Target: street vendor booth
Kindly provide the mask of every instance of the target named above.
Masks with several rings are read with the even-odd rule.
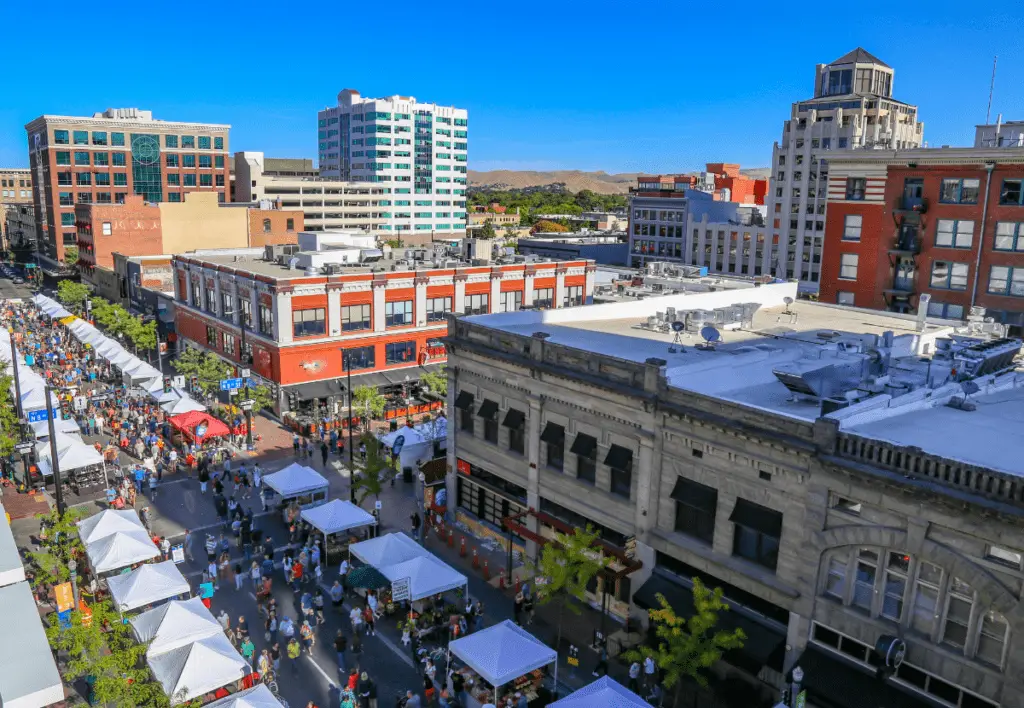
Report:
[[[54,441],[57,449],[57,457],[60,471],[66,475],[65,481],[72,483],[77,489],[106,483],[105,461],[102,455],[96,448],[81,441],[80,435],[56,433]],[[45,477],[53,476],[50,442],[41,442],[36,445],[35,454],[40,473]]]
[[[231,433],[226,424],[209,414],[198,411],[191,411],[170,417],[168,421],[173,428],[179,431],[187,438],[199,442],[212,437],[226,437]]]
[[[108,579],[108,587],[115,607],[122,613],[172,598],[190,594],[192,588],[172,560],[159,563],[145,564],[125,575],[114,576]]]
[[[279,496],[278,507],[282,512],[286,523],[292,523],[298,519],[301,510],[326,504],[329,484],[328,480],[311,468],[293,463],[279,471],[263,476],[263,484],[269,487]]]
[[[549,708],[650,708],[650,704],[642,698],[608,676],[603,676],[598,679],[574,692],[565,698],[549,704]]]
[[[541,668],[556,661],[557,653],[510,620],[506,620],[500,623],[453,641],[449,645],[449,653],[462,661],[466,665],[452,668],[462,676],[468,698],[466,708],[475,708],[488,703],[497,705],[500,699],[516,692],[522,692],[530,702],[537,701],[544,674]],[[451,677],[448,687],[451,691]]]
[[[354,544],[349,547],[350,554],[365,564],[379,569],[384,566],[409,560],[429,554],[429,552],[403,532],[394,532]]]
[[[173,601],[142,613],[131,619],[132,631],[138,641],[143,644],[147,644],[147,656],[152,656],[183,647],[197,641],[223,633],[224,629],[199,597],[183,601]]]
[[[88,545],[117,532],[137,532],[146,533],[145,528],[135,510],[118,510],[106,509],[77,523],[78,531],[80,539],[84,545]]]
[[[183,646],[148,656],[147,661],[152,673],[174,706],[225,686],[236,683],[251,673],[251,669],[224,634],[220,632]]]
[[[121,369],[124,382],[128,385],[138,385],[150,380],[162,377],[161,372],[149,364],[133,356],[133,361],[126,363]]]
[[[207,704],[204,708],[283,708],[280,702],[265,684],[261,684],[256,687],[235,693],[231,695]]]
[[[122,530],[85,545],[86,554],[93,569],[97,575],[114,571],[153,559],[162,554],[145,530],[126,532]]]
[[[175,416],[192,412],[206,412],[206,406],[197,402],[190,397],[186,395],[179,398],[161,403],[161,409],[170,416]]]
[[[349,501],[335,499],[319,506],[303,509],[301,513],[301,519],[312,526],[324,535],[326,562],[329,566],[340,563],[352,540],[351,535],[346,532],[357,528],[376,524],[376,519],[373,515]]]
[[[81,434],[81,429],[76,421],[72,419],[65,419],[58,417],[53,422],[55,431],[58,435],[65,434]],[[32,429],[34,437],[38,440],[49,438],[49,421],[44,420],[29,423]]]

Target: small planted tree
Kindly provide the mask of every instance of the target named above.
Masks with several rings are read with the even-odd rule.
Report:
[[[365,464],[354,484],[358,494],[357,500],[360,505],[371,495],[378,500],[390,473],[390,468],[379,440],[370,433],[364,433],[360,438],[361,442],[365,444],[367,453]]]
[[[442,397],[446,397],[448,388],[448,377],[446,367],[442,367],[436,371],[426,372],[420,376],[421,383],[430,391]]]
[[[49,593],[55,585],[70,581],[69,561],[80,558],[84,553],[84,547],[80,540],[76,523],[87,515],[81,508],[68,508],[62,516],[55,509],[46,514],[41,514],[36,517],[41,521],[45,529],[45,538],[41,538],[40,550],[28,554],[35,571],[33,581],[35,588]]]
[[[84,284],[68,280],[62,280],[58,283],[57,294],[57,299],[66,306],[75,310],[81,311],[90,294],[90,289]]]
[[[363,385],[355,388],[352,393],[353,406],[354,412],[366,420],[367,429],[369,429],[369,421],[374,419],[379,418],[383,415],[386,403],[386,397],[382,395],[375,386]]]
[[[664,686],[673,693],[673,707],[677,705],[683,679],[689,680],[702,687],[708,686],[704,673],[720,659],[725,651],[742,647],[746,637],[741,629],[714,632],[720,612],[730,610],[724,601],[722,588],[709,589],[697,578],[693,578],[694,614],[688,618],[679,617],[662,594],[655,595],[661,608],[649,611],[650,620],[654,623],[658,643],[656,647],[643,646],[625,653],[626,660],[641,662],[650,656],[664,672]]]

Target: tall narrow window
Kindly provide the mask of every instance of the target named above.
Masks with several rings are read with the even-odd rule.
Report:
[[[910,618],[912,628],[928,636],[933,633],[938,609],[938,598],[940,585],[942,578],[942,570],[937,566],[921,560],[918,564],[917,578],[915,583],[913,599],[913,606]]]
[[[564,466],[564,452],[565,430],[563,426],[548,421],[541,436],[541,441],[546,445],[546,460],[549,467],[561,471]]]
[[[860,609],[870,612],[871,608],[877,571],[878,555],[874,550],[861,549],[856,563],[852,604]]]

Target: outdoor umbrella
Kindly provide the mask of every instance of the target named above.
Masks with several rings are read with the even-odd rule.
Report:
[[[367,565],[352,569],[346,576],[345,582],[347,587],[365,589],[380,589],[388,586],[390,582],[382,573],[372,566]]]

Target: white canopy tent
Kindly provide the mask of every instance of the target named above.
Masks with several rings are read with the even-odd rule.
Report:
[[[98,355],[105,359],[111,364],[119,367],[125,365],[135,357],[115,342],[109,340],[106,344],[98,346],[96,350]]]
[[[159,404],[173,403],[184,398],[188,398],[187,394],[180,389],[172,387],[171,391],[167,392],[163,391],[163,381],[157,378],[149,387],[149,397]]]
[[[384,446],[391,449],[398,437],[404,437],[404,445],[412,445],[419,444],[425,441],[424,435],[415,427],[403,426],[394,431],[390,431],[379,438],[379,442]]]
[[[164,412],[170,415],[176,415],[193,411],[207,411],[206,406],[194,400],[186,394],[181,397],[174,400],[162,403],[161,408]]]
[[[237,652],[225,635],[221,632],[186,645],[148,657],[148,664],[155,678],[162,686],[172,705],[187,701],[224,686],[238,681],[251,672],[250,667]]]
[[[158,557],[161,553],[146,532],[142,530],[129,532],[121,531],[113,533],[85,546],[86,553],[92,566],[96,573],[103,573],[123,568]]]
[[[400,563],[431,554],[403,532],[395,532],[350,545],[349,550],[352,555],[361,561],[380,570],[384,566]]]
[[[101,465],[105,463],[103,457],[94,447],[68,435],[57,433],[56,438],[58,463],[62,471],[67,471],[84,468],[93,465]],[[36,458],[41,471],[52,466],[50,458],[51,453],[49,441],[36,444]]]
[[[57,418],[54,422],[54,427],[58,436],[65,435],[76,435],[80,436],[81,430],[75,420],[69,419]],[[38,421],[30,423],[30,425],[36,438],[49,438],[49,432],[48,421]]]
[[[387,579],[393,582],[404,579],[409,579],[410,601],[416,601],[467,585],[467,578],[431,554],[377,568]]]
[[[301,519],[312,525],[323,534],[328,535],[363,526],[375,524],[376,520],[373,515],[349,501],[336,499],[316,507],[305,509],[301,512]]]
[[[322,489],[326,489],[328,485],[328,480],[311,468],[296,463],[292,464],[279,471],[263,476],[263,483],[268,485],[276,492],[284,498],[294,497]]]
[[[155,378],[161,377],[160,372],[149,364],[133,356],[134,361],[126,364],[125,366],[121,367],[123,376],[128,382],[133,383],[148,381]]]
[[[45,388],[42,382],[26,388],[26,382],[22,382],[21,389],[22,410],[27,412],[37,410],[42,410],[46,408]],[[55,394],[51,391],[50,395],[51,407],[59,410],[60,404]]]
[[[224,629],[219,622],[203,604],[201,599],[197,597],[183,601],[173,601],[139,614],[131,620],[134,635],[140,643],[148,643],[147,655],[152,656],[183,647],[197,641],[223,633]]]
[[[606,675],[602,677],[576,691],[564,698],[548,705],[549,708],[650,708],[650,704],[642,698]]]
[[[108,585],[111,596],[119,611],[124,612],[191,592],[191,586],[171,560],[160,563],[144,564],[130,573],[108,579]]]
[[[556,661],[557,653],[510,620],[506,620],[500,623],[453,641],[449,643],[449,652],[458,657],[488,683],[497,688],[534,670]]]
[[[95,515],[87,518],[77,524],[80,538],[83,544],[88,545],[117,532],[140,532],[145,533],[145,529],[135,510],[122,510],[106,509]]]
[[[204,708],[283,708],[281,704],[266,685],[261,684],[253,688],[245,690],[207,704]]]

